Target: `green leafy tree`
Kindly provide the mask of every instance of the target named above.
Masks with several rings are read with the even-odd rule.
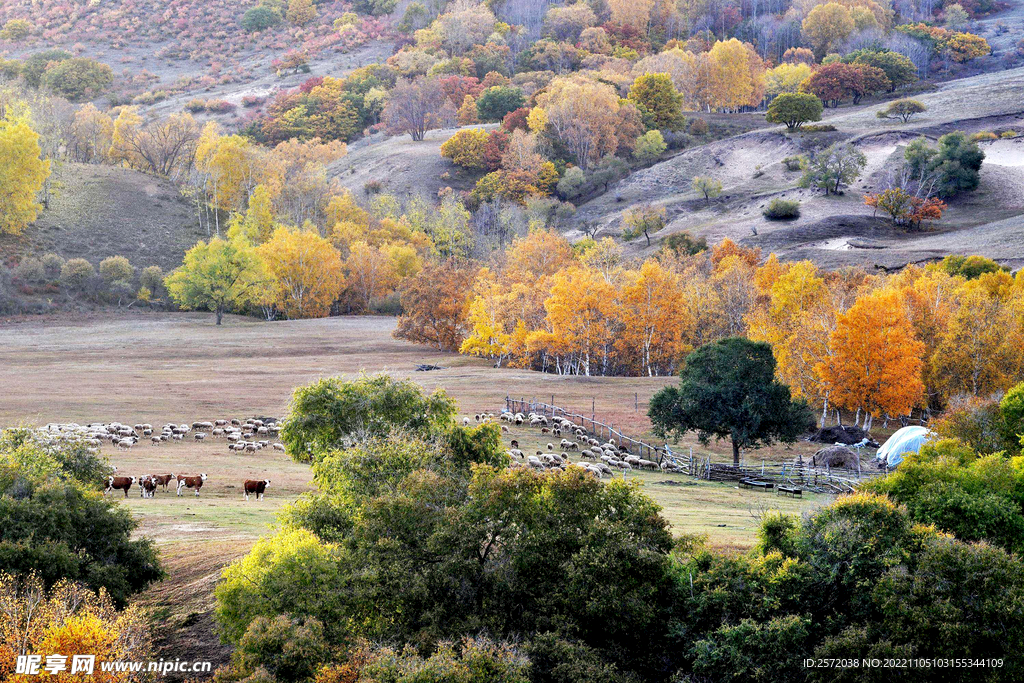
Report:
[[[260,668],[282,683],[298,683],[311,680],[320,666],[330,661],[330,651],[324,636],[323,625],[315,618],[300,620],[282,614],[275,617],[259,616],[249,625],[239,642],[233,658],[238,671],[250,676]]]
[[[957,440],[946,439],[924,445],[919,453],[909,454],[891,476],[871,483],[864,490],[885,495],[906,507],[914,521],[932,525],[965,541],[987,541],[1013,552],[1020,552],[1024,547],[1024,497],[1020,493],[1024,484],[1024,476],[1000,455],[981,456],[968,446]]]
[[[1013,454],[1019,454],[1024,443],[1024,381],[1010,389],[1001,400],[999,406],[1000,417],[999,426],[1005,450]]]
[[[772,445],[777,439],[790,444],[801,433],[813,427],[814,421],[806,402],[802,400],[792,400],[789,388],[774,379],[776,363],[769,345],[740,338],[728,338],[699,348],[687,356],[679,386],[662,388],[651,400],[649,415],[658,434],[680,434],[695,430],[701,443],[708,444],[711,438],[731,440],[734,464],[739,465],[741,449]]]
[[[821,101],[816,95],[808,93],[782,93],[773,99],[767,110],[766,121],[770,123],[784,123],[790,130],[797,129],[805,122],[821,120],[823,105]]]
[[[141,271],[139,279],[140,286],[147,288],[154,295],[163,285],[164,277],[162,269],[158,266],[147,266]]]
[[[662,243],[662,249],[669,251],[678,256],[681,255],[693,256],[707,250],[708,246],[705,237],[693,237],[689,232],[683,232],[678,232],[668,236]]]
[[[685,122],[681,109],[683,97],[677,92],[669,73],[646,73],[636,78],[629,89],[628,100],[636,104],[639,109],[649,117],[649,127],[676,131],[682,128]]]
[[[526,101],[522,91],[518,88],[509,86],[494,86],[483,91],[477,101],[477,112],[481,121],[501,121],[507,114],[524,106]]]
[[[804,173],[799,182],[800,187],[811,187],[824,190],[826,194],[840,194],[843,187],[853,182],[859,175],[867,161],[865,155],[849,143],[836,143],[819,152],[812,159],[803,161]]]
[[[560,195],[567,199],[574,199],[580,194],[585,185],[586,181],[585,171],[577,166],[573,166],[566,169],[562,177],[557,184],[557,190]]]
[[[894,91],[917,81],[917,68],[911,60],[901,53],[885,50],[866,50],[853,51],[843,57],[843,62],[869,66],[881,69],[885,74],[889,82],[889,90]]]
[[[243,307],[251,302],[267,279],[266,269],[253,248],[239,240],[225,240],[216,236],[208,243],[200,241],[184,255],[184,264],[167,276],[164,283],[171,297],[178,306],[187,309],[204,309],[215,312],[217,326],[222,323],[223,314],[232,307]]]
[[[130,597],[162,577],[155,549],[150,539],[131,539],[138,525],[128,509],[105,499],[97,490],[100,478],[111,471],[107,464],[99,461],[82,442],[43,446],[35,444],[24,431],[3,432],[0,438],[0,519],[4,520],[0,534],[0,571],[18,575],[37,574],[49,587],[63,579],[80,582],[94,590],[105,589],[118,605],[124,605]]]
[[[705,176],[695,176],[692,181],[692,186],[693,190],[704,198],[706,206],[710,204],[710,199],[720,197],[723,187],[721,181]]]
[[[353,7],[362,14],[369,14],[375,16],[380,16],[390,14],[398,4],[398,0],[357,0],[353,3]]]
[[[26,84],[33,88],[39,88],[45,72],[54,65],[66,60],[72,59],[73,55],[66,51],[58,49],[52,49],[32,54],[24,59],[21,70],[21,75]]]
[[[275,536],[259,540],[245,557],[229,566],[215,592],[217,603],[215,615],[227,642],[238,643],[243,638],[250,624],[260,617],[272,619],[281,614],[290,614],[305,620],[314,619],[323,624],[329,642],[340,642],[345,635],[345,595],[338,592],[338,587],[345,585],[346,572],[350,571],[350,554],[337,545],[323,542],[312,533],[302,529],[287,529]]]
[[[385,373],[346,381],[335,378],[323,379],[295,390],[290,409],[281,434],[282,441],[293,458],[304,463],[318,459],[324,451],[370,438],[383,436],[397,427],[415,433],[430,434],[442,431],[453,424],[456,409],[454,400],[441,390],[426,396],[420,386],[412,382],[396,380]]]
[[[89,58],[73,58],[60,61],[52,66],[48,66],[42,76],[41,84],[47,89],[72,101],[95,98],[113,83],[113,72],[110,66]]]
[[[338,542],[319,541],[307,531],[288,531],[276,540],[258,543],[250,555],[228,569],[218,590],[218,619],[232,643],[254,618],[285,613],[300,619],[315,617],[323,623],[331,643],[359,638],[431,645],[485,629],[496,638],[527,637],[557,628],[573,634],[576,640],[601,653],[602,659],[645,678],[663,665],[666,649],[660,641],[647,648],[636,648],[627,641],[627,633],[654,632],[666,625],[670,591],[667,556],[673,542],[657,507],[636,488],[620,481],[604,484],[577,468],[542,475],[522,469],[497,469],[477,463],[468,481],[418,469],[404,478],[394,493],[359,503],[350,530],[337,529]],[[328,496],[322,500],[336,507],[348,507],[343,498]],[[292,550],[297,539],[302,541],[303,551]]]
[[[647,246],[651,244],[651,235],[658,232],[666,226],[666,212],[664,207],[656,207],[648,203],[625,211],[623,218],[623,239],[630,241],[642,235],[646,238]]]
[[[908,169],[914,177],[922,177],[931,175],[935,177],[935,193],[941,198],[950,198],[962,192],[976,189],[980,181],[980,169],[985,157],[984,152],[963,131],[955,131],[939,137],[937,148],[931,148],[925,138],[920,138],[910,143],[905,150],[904,154]]]
[[[801,658],[921,656],[1004,657],[1004,666],[996,680],[1014,680],[1019,674],[1021,659],[1014,654],[1024,626],[1013,602],[1024,593],[1024,564],[1019,557],[985,543],[967,544],[916,523],[906,508],[878,495],[860,493],[843,497],[802,519],[783,522],[777,514],[764,515],[758,535],[770,539],[746,556],[725,555],[688,540],[681,545],[675,577],[679,589],[673,631],[690,642],[680,674],[697,674],[705,680],[837,681],[830,673],[803,673]],[[977,676],[966,671],[962,676],[945,676],[966,683]],[[860,680],[859,674],[837,680]]]
[[[965,256],[957,254],[950,254],[941,261],[927,267],[942,271],[953,277],[961,277],[967,280],[973,280],[987,273],[996,273],[1002,271],[1009,271],[1009,268],[989,258],[978,255]]]
[[[282,21],[282,16],[279,10],[266,4],[261,4],[245,11],[241,20],[241,25],[244,30],[251,33],[259,32],[277,25]]]
[[[643,164],[650,164],[656,161],[664,153],[667,148],[664,138],[659,130],[651,130],[638,137],[633,151],[633,155],[636,160]]]
[[[885,108],[876,113],[877,118],[890,119],[897,118],[906,123],[915,115],[927,111],[927,107],[922,103],[916,100],[908,99],[901,99],[892,102]]]

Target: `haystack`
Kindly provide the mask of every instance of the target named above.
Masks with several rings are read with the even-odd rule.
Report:
[[[854,450],[840,445],[834,445],[819,450],[809,459],[808,466],[820,468],[843,468],[857,470],[859,466],[859,456]]]
[[[855,426],[836,425],[820,429],[808,438],[809,441],[820,443],[854,445],[862,442],[866,439],[868,440],[867,445],[873,448],[878,448],[878,444],[871,439],[869,434],[864,430]]]

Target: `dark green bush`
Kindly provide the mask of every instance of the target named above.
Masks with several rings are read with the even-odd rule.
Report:
[[[799,218],[800,214],[800,205],[799,201],[793,200],[785,200],[776,198],[772,200],[766,208],[762,212],[765,218],[769,220],[790,220]]]

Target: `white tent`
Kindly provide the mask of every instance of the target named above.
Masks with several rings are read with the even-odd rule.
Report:
[[[920,426],[908,426],[898,430],[877,450],[876,459],[881,463],[885,463],[887,467],[894,468],[902,462],[905,454],[918,452],[923,444],[937,436],[934,432]]]

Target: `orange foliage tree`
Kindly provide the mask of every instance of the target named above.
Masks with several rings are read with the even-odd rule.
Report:
[[[923,364],[924,345],[917,337],[898,293],[887,288],[861,297],[847,312],[839,316],[835,330],[830,337],[830,357],[819,364],[819,371],[834,403],[849,410],[867,414],[866,424],[869,429],[872,419],[884,415],[906,415],[921,402],[924,392],[921,376]]]
[[[398,321],[394,336],[429,345],[443,351],[457,351],[466,335],[469,303],[467,298],[478,269],[471,265],[450,259],[438,265],[428,265],[416,275],[405,280],[401,288],[401,301],[403,312]]]

